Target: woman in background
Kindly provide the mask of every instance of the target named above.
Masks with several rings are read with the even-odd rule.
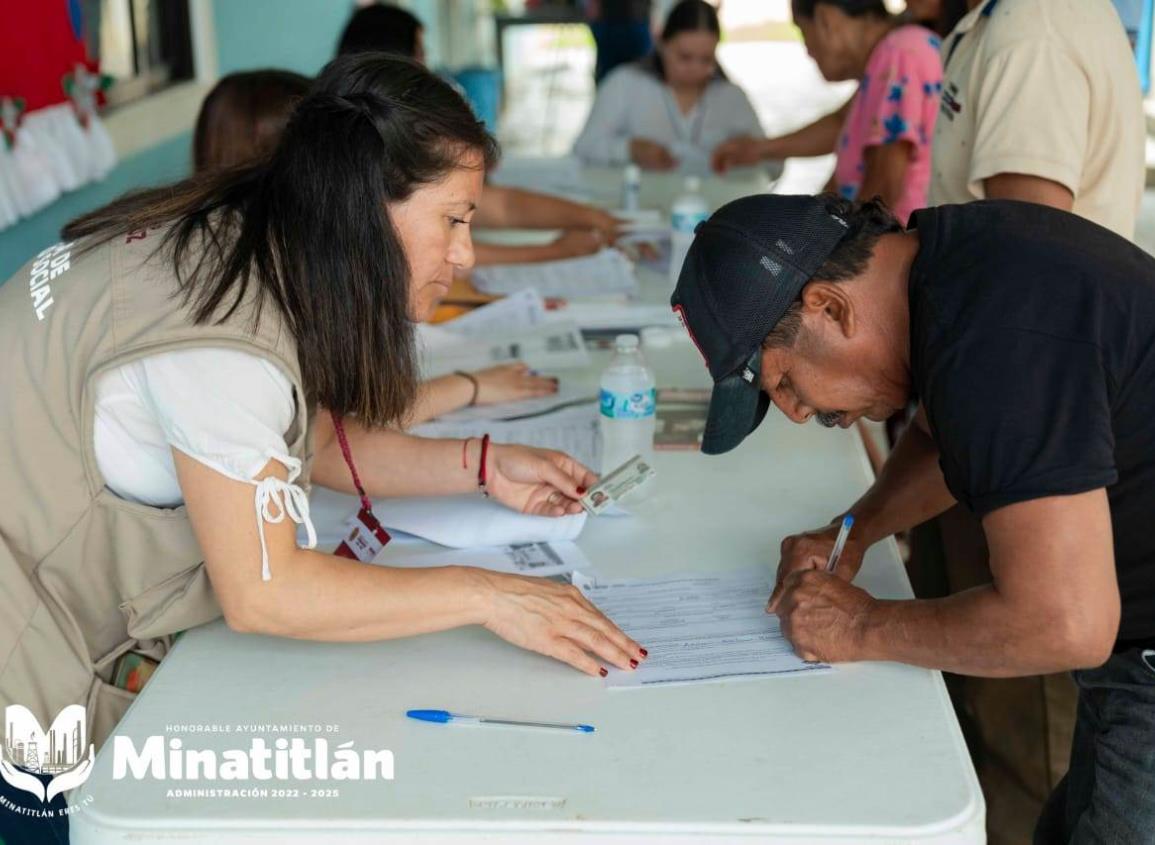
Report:
[[[859,89],[848,105],[795,132],[777,138],[743,139],[726,144],[714,153],[713,167],[718,171],[763,160],[836,153],[835,173],[826,188],[850,199],[880,197],[904,225],[912,211],[925,206],[930,179],[930,148],[943,83],[939,36],[922,26],[906,24],[889,14],[882,0],[793,0],[793,14],[810,55],[827,81],[859,80]]]
[[[268,69],[234,73],[222,78],[205,98],[196,122],[193,142],[195,171],[201,173],[221,168],[247,165],[269,156],[275,148],[295,106],[308,92],[311,82],[308,78],[290,71]],[[539,376],[520,361],[471,372],[457,372],[422,382],[416,398],[404,417],[404,427],[411,427],[463,407],[511,402],[554,394],[558,388],[558,379]]]
[[[614,242],[618,235],[619,221],[606,211],[587,205],[524,189],[492,185],[486,183],[474,220],[475,228],[561,229],[562,233],[550,243],[537,245],[503,245],[478,242],[474,244],[477,265],[524,263],[570,258],[594,253]],[[408,11],[387,3],[376,3],[357,10],[349,19],[338,42],[338,56],[365,52],[386,52],[425,63],[424,24]]]
[[[682,0],[671,11],[665,22],[657,49],[642,61],[615,69],[602,83],[585,126],[574,145],[574,153],[585,162],[598,165],[621,165],[631,162],[650,170],[706,171],[712,151],[723,142],[738,137],[762,136],[762,128],[746,94],[727,79],[715,60],[721,33],[717,10],[702,0]]]

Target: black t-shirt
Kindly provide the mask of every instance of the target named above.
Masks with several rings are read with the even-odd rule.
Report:
[[[915,389],[924,403],[948,488],[957,499],[979,516],[1019,501],[1107,488],[1122,609],[1119,643],[1155,642],[1155,258],[1108,230],[1068,213],[1026,203],[988,201],[916,211],[911,221],[921,240],[909,281],[912,374]]]

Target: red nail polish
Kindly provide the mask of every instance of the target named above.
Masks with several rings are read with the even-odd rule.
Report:
[[[606,668],[603,667],[599,669],[599,673],[603,678],[607,676],[608,672]]]
[[[576,488],[578,494],[583,496],[586,492],[586,488],[582,486],[580,486]]]
[[[648,655],[648,650],[644,648],[639,648],[640,653],[643,657],[647,657]]]
[[[637,660],[631,658],[630,662],[631,668],[637,668],[639,664]]]

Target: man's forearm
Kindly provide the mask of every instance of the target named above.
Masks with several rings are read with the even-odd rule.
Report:
[[[917,423],[912,422],[903,433],[874,484],[851,508],[866,543],[870,545],[896,532],[906,530],[947,510],[956,502],[947,488],[938,463],[939,452],[932,438]]]
[[[1020,603],[1016,605],[1001,595],[993,585],[984,585],[938,600],[876,601],[862,623],[860,660],[896,661],[960,674],[990,677],[1008,677],[1052,673],[1096,665],[1102,661],[1075,633],[1065,634],[1062,619],[1040,618]]]

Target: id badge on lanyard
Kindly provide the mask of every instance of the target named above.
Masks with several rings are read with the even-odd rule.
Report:
[[[392,538],[373,513],[371,503],[364,489],[354,464],[342,422],[336,414],[331,414],[333,424],[344,459],[349,469],[361,503],[361,509],[346,522],[346,529],[342,541],[334,551],[335,555],[366,562],[371,562]]]

